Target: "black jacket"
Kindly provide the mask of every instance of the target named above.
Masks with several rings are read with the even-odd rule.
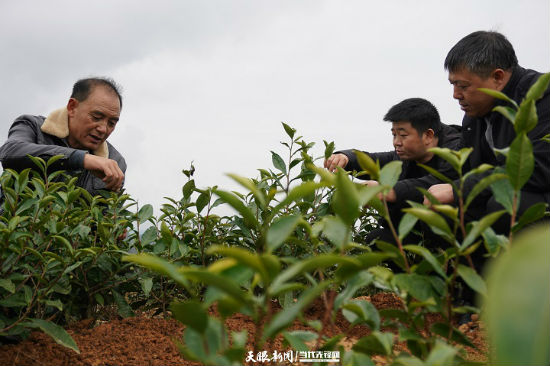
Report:
[[[495,147],[501,149],[509,146],[516,136],[513,124],[498,112],[490,112],[486,117],[478,118],[464,116],[462,123],[463,143],[465,147],[473,147],[474,151],[470,155],[466,164],[466,172],[484,163],[500,166],[505,166],[506,157],[501,154],[496,156],[488,144],[485,136],[486,126],[485,118],[488,118],[492,125],[493,139]],[[532,142],[535,162],[534,172],[523,188],[526,191],[541,194],[544,198],[545,202],[550,203],[550,143],[540,140],[546,135],[550,134],[550,88],[536,104],[538,119],[538,125],[527,135]],[[510,79],[502,92],[519,104],[523,99],[529,89],[542,74],[535,71],[517,67],[513,71]],[[465,188],[465,197],[476,183],[488,174],[476,175],[466,181]],[[491,195],[491,191],[487,189],[476,200],[478,204],[486,201]],[[507,105],[505,101],[497,100],[495,105]]]
[[[423,195],[416,187],[427,189],[432,185],[437,184],[442,182],[417,165],[415,161],[407,160],[403,162],[401,174],[397,183],[394,187],[397,201],[411,200],[417,202],[423,202]],[[444,124],[438,140],[438,147],[443,147],[458,151],[461,147],[461,139],[460,126]],[[430,161],[424,164],[438,171],[451,179],[456,179],[458,176],[456,172],[447,162],[435,155]],[[366,152],[374,161],[378,160],[381,167],[392,161],[401,160],[395,151],[389,152],[384,152],[372,153]],[[361,171],[357,158],[352,149],[335,152],[344,154],[348,157],[349,161],[345,168],[348,171]],[[367,174],[357,177],[361,179],[371,179]]]
[[[79,175],[77,185],[85,189],[93,195],[99,194],[99,190],[105,189],[105,184],[102,180],[83,168],[84,155],[89,152],[82,150],[71,148],[66,140],[66,134],[68,134],[68,126],[66,110],[61,109],[52,113],[47,119],[42,116],[23,115],[17,118],[10,128],[7,141],[0,148],[0,160],[4,169],[12,169],[19,172],[26,168],[38,169],[26,155],[41,157],[46,160],[56,155],[63,155],[64,157],[55,163],[50,170],[64,170],[71,175]],[[127,165],[123,157],[109,142],[105,142],[95,151],[89,153],[115,160],[118,164],[121,170],[125,173]]]

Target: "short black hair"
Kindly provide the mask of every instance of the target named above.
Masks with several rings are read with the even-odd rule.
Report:
[[[439,136],[442,126],[439,114],[436,107],[433,104],[426,100],[421,98],[409,98],[391,107],[384,117],[384,121],[395,122],[407,121],[411,123],[412,127],[421,135],[429,129],[433,130],[435,136]]]
[[[464,37],[449,51],[444,62],[444,68],[451,72],[455,72],[464,69],[484,78],[490,76],[491,72],[496,69],[502,69],[506,71],[513,69],[518,65],[518,61],[513,46],[503,34],[493,31],[476,31]]]
[[[70,97],[75,99],[81,102],[87,99],[91,92],[94,87],[98,86],[103,86],[111,89],[117,96],[120,104],[120,108],[122,108],[122,98],[120,88],[114,80],[110,78],[104,77],[91,77],[89,78],[84,78],[79,80],[74,84],[71,96]]]

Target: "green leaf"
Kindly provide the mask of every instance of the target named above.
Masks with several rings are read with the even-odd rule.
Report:
[[[297,302],[277,313],[265,328],[263,338],[267,340],[280,332],[291,324],[307,305],[320,295],[323,290],[330,285],[330,281],[324,281],[304,291],[300,296]]]
[[[361,168],[368,173],[371,179],[379,181],[380,176],[380,168],[378,163],[375,163],[373,159],[368,155],[358,150],[352,150],[356,154],[357,160]]]
[[[75,254],[74,253],[74,249],[70,243],[67,239],[61,236],[55,235],[54,235],[51,237],[57,240],[57,241],[62,243],[64,245],[71,255]]]
[[[513,210],[513,203],[514,189],[510,183],[509,179],[503,179],[501,180],[497,180],[491,184],[491,189],[493,193],[493,196],[497,202],[501,204],[506,210],[510,215]]]
[[[235,174],[226,174],[242,186],[250,191],[258,202],[260,207],[265,207],[266,203],[266,199],[264,194],[254,183],[251,179],[239,176]]]
[[[260,274],[265,284],[271,283],[271,278],[267,270],[257,254],[251,252],[245,249],[234,247],[228,247],[216,245],[208,248],[207,253],[210,254],[216,254],[232,258],[238,262],[252,269],[256,272]]]
[[[343,291],[340,291],[336,298],[334,302],[334,308],[339,309],[341,305],[351,299],[355,295],[358,290],[367,286],[372,283],[374,279],[373,275],[365,271],[360,271],[354,276],[349,279],[346,286]]]
[[[368,325],[371,329],[375,330],[379,330],[380,326],[380,318],[379,314],[377,310],[372,303],[364,300],[352,300],[342,306],[342,313],[345,318],[353,325],[361,324],[363,323]]]
[[[190,327],[199,333],[203,334],[206,330],[208,323],[208,317],[207,313],[203,307],[199,302],[190,300],[185,302],[174,302],[169,306],[174,318],[183,324]]]
[[[30,319],[25,325],[32,328],[38,328],[40,329],[54,339],[55,342],[74,351],[78,354],[80,354],[80,351],[77,345],[70,335],[61,327],[49,321],[40,319]]]
[[[346,351],[343,356],[342,362],[342,366],[355,366],[359,365],[364,366],[373,366],[375,365],[371,359],[366,355],[364,353],[351,351]]]
[[[378,193],[382,192],[383,191],[385,187],[381,185],[373,186],[369,186],[361,185],[356,188],[358,188],[359,206],[363,207],[364,206],[368,204],[373,204],[372,199],[379,201],[377,197]]]
[[[523,214],[518,222],[514,226],[512,229],[513,232],[516,232],[525,226],[538,220],[544,217],[547,206],[547,204],[543,202],[538,202],[527,209]]]
[[[401,273],[394,275],[393,280],[396,286],[398,286],[401,290],[406,292],[416,299],[422,301],[427,301],[431,298],[435,299],[437,295],[434,290],[428,276],[424,276],[414,273],[410,274]]]
[[[548,253],[550,233],[550,226],[542,224],[525,230],[514,238],[514,242],[510,249],[494,261],[488,269],[487,283],[488,293],[485,303],[486,310],[483,314],[488,330],[488,337],[492,351],[491,364],[528,365],[550,365],[550,326],[550,264]]]
[[[483,88],[478,88],[478,90],[483,92],[493,97],[507,102],[513,105],[514,107],[518,108],[518,106],[516,102],[512,99],[507,96],[503,93],[499,91],[493,89]]]
[[[59,311],[63,311],[63,303],[58,299],[56,300],[44,300],[43,302],[45,305],[54,307],[58,309]]]
[[[282,158],[278,154],[273,151],[271,151],[272,155],[272,162],[275,168],[276,168],[282,172],[282,173],[286,174],[286,165]]]
[[[310,342],[317,339],[318,335],[315,332],[298,330],[297,331],[287,332],[282,333],[284,338],[295,351],[309,351],[309,347],[306,344],[306,342]]]
[[[336,176],[336,190],[332,201],[332,205],[337,215],[348,225],[352,225],[359,216],[360,212],[359,203],[359,198],[356,186],[348,177],[348,175],[339,167]]]
[[[466,283],[471,288],[482,295],[487,297],[487,288],[485,282],[482,277],[477,274],[475,270],[465,265],[459,264],[457,270],[459,275]]]
[[[388,356],[392,354],[393,342],[394,337],[393,333],[387,332],[382,333],[376,330],[369,335],[360,339],[353,345],[352,349],[355,351],[367,354],[367,355],[380,354]]]
[[[452,236],[452,232],[444,218],[432,211],[426,208],[406,208],[401,211],[412,214],[421,220],[427,223],[430,227],[438,229],[444,234],[447,234],[447,236]]]
[[[335,149],[335,145],[334,142],[327,143],[327,141],[323,140],[325,146],[324,157],[326,159],[328,159],[333,153]]]
[[[323,226],[323,233],[326,238],[333,244],[338,248],[342,248],[350,241],[351,237],[351,232],[349,228],[339,217],[333,216],[325,216],[321,222]]]
[[[454,360],[458,350],[450,345],[444,343],[440,341],[436,341],[435,345],[425,361],[425,365],[436,366],[444,366],[451,365],[455,364]]]
[[[494,173],[477,182],[476,184],[469,193],[464,206],[464,210],[466,210],[477,195],[486,189],[495,182],[499,180],[507,179],[508,177],[506,174]]]
[[[484,241],[485,246],[487,250],[490,255],[494,256],[499,253],[500,248],[507,248],[509,242],[508,237],[502,235],[498,235],[494,232],[492,228],[487,228],[482,234]]]
[[[249,305],[249,301],[241,289],[239,285],[225,276],[210,272],[207,270],[203,270],[186,268],[181,271],[186,277],[194,281],[202,283],[209,286],[213,286],[219,289],[228,295],[233,299],[244,305]]]
[[[485,216],[480,220],[473,223],[460,248],[461,252],[465,251],[483,232],[487,228],[489,227],[497,220],[507,211],[501,210],[489,214]]]
[[[380,184],[385,186],[394,187],[397,182],[402,171],[402,167],[403,161],[391,161],[383,166],[380,172],[380,181],[379,179]]]
[[[210,200],[210,194],[207,190],[199,195],[196,201],[196,205],[197,213],[200,213],[208,204]]]
[[[520,133],[513,141],[510,146],[510,149],[506,161],[506,170],[508,174],[514,190],[519,191],[529,179],[534,169],[534,161],[532,144],[525,133]]]
[[[293,202],[297,202],[303,198],[312,194],[318,189],[327,185],[325,183],[321,183],[309,181],[301,184],[291,189],[287,196],[278,204],[274,207],[270,216],[271,218],[275,215],[283,208],[285,208]],[[267,220],[268,222],[271,220]]]
[[[532,85],[526,95],[525,100],[532,100],[536,101],[540,99],[544,94],[547,90],[550,83],[550,73],[547,73],[540,76],[536,82]]]
[[[302,218],[301,215],[292,215],[288,216],[284,216],[275,220],[267,232],[266,239],[267,248],[271,252],[277,249],[294,231],[296,227]]]
[[[357,266],[358,271],[361,267],[361,263],[356,259],[333,254],[322,254],[317,256],[298,261],[290,266],[279,275],[275,279],[272,284],[272,292],[277,292],[279,287],[283,286],[286,281],[290,280],[303,273],[309,272],[313,270],[321,270],[325,268],[340,264],[355,266]]]
[[[217,189],[213,191],[217,195],[225,202],[231,206],[240,213],[247,224],[249,228],[258,228],[259,224],[255,216],[251,210],[245,206],[243,202],[234,194],[225,191],[217,190]]]
[[[493,111],[495,111],[501,114],[507,119],[511,122],[513,123],[515,122],[516,114],[516,110],[510,107],[506,106],[497,106],[493,108]]]
[[[167,276],[171,278],[177,283],[181,286],[188,289],[189,284],[187,280],[183,274],[178,271],[178,267],[167,261],[154,255],[145,253],[129,255],[122,257],[122,260],[135,263],[143,266],[163,275]]]
[[[431,167],[423,164],[417,163],[417,165],[421,167],[429,173],[443,182],[451,184],[453,183],[453,180]]]
[[[418,219],[417,217],[411,214],[407,213],[402,217],[398,227],[399,238],[401,241],[407,236],[417,223]]]
[[[141,237],[141,244],[144,246],[149,244],[155,240],[156,240],[157,236],[157,228],[154,226],[150,226],[152,227],[147,228]]]
[[[526,100],[521,103],[520,107],[517,112],[514,127],[517,136],[521,133],[527,133],[535,127],[538,122],[538,118],[535,104],[535,100]]]
[[[457,157],[456,152],[454,154],[452,150],[445,148],[434,147],[429,149],[428,150],[446,161],[452,166],[455,171],[460,172],[461,168],[460,159]],[[437,178],[441,179],[438,175]],[[434,173],[431,170],[430,173]]]
[[[286,124],[287,123],[281,122],[283,126],[285,131],[290,138],[293,139],[294,135],[295,135],[296,129],[293,128]]]
[[[433,255],[429,250],[423,247],[416,245],[405,245],[403,248],[408,251],[422,256],[432,267],[443,279],[448,278],[442,268],[442,266],[440,263]]]
[[[13,294],[14,292],[15,294],[15,284],[9,279],[7,279],[3,278],[5,279],[0,279],[0,287],[4,288],[4,289]]]
[[[139,210],[138,215],[138,219],[140,223],[143,223],[150,219],[153,215],[153,209],[152,205],[148,204],[146,204]]]
[[[195,189],[196,188],[194,180],[189,180],[182,188],[182,194],[185,199],[187,199],[191,196]]]
[[[120,316],[124,318],[130,317],[134,315],[134,314],[131,308],[124,297],[118,291],[112,290],[114,301],[117,306],[117,311]]]
[[[138,279],[138,281],[140,284],[143,292],[146,297],[148,297],[152,289],[153,283],[153,279],[150,277],[142,277]]]

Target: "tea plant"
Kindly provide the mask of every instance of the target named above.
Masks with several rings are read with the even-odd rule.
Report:
[[[116,304],[120,313],[128,316],[131,312],[122,294],[137,285],[138,271],[134,271],[131,265],[120,260],[133,247],[136,236],[131,233],[134,215],[127,210],[134,204],[127,195],[90,196],[88,192],[76,186],[78,177],[67,177],[67,182],[59,181],[64,173],[60,171],[49,172],[59,157],[55,157],[46,162],[39,158],[30,157],[37,165],[36,170],[26,169],[19,173],[8,169],[0,178],[4,197],[3,212],[0,218],[0,242],[2,246],[0,265],[0,307],[0,335],[14,335],[24,334],[27,328],[38,327],[53,336],[55,340],[76,350],[76,346],[66,332],[53,322],[68,322],[92,315],[97,305]],[[121,239],[128,232],[126,239]]]

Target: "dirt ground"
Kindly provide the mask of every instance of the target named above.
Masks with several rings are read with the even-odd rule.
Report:
[[[80,354],[56,344],[50,337],[40,332],[32,332],[30,337],[20,343],[0,346],[0,365],[76,365],[96,366],[103,365],[134,365],[138,366],[151,365],[167,366],[172,365],[196,365],[196,363],[183,359],[173,341],[180,340],[184,327],[175,320],[141,314],[137,316],[124,319],[116,319],[106,322],[95,322],[91,320],[85,320],[66,328],[80,348]],[[463,325],[461,329],[478,349],[465,349],[468,359],[474,361],[485,361],[487,348],[481,323],[474,321]],[[360,326],[349,329],[349,324],[343,316],[339,316],[325,335],[330,336],[342,333],[348,334],[341,342],[347,350],[361,337],[370,333],[369,328]],[[249,337],[249,350],[253,350],[251,344],[254,332],[254,324],[248,317],[238,314],[227,320],[228,329],[235,331],[247,329]],[[380,293],[366,298],[374,304],[378,309],[399,308],[401,304],[399,299],[390,294]],[[316,301],[304,314],[309,319],[321,319],[325,312],[322,301]],[[407,350],[404,343],[397,342],[393,351],[397,353]],[[272,349],[283,351],[281,340],[277,338]],[[376,356],[372,359],[379,365],[385,364],[385,358]],[[291,329],[305,329],[302,325],[295,323]],[[429,322],[438,322],[437,317],[433,317]]]

